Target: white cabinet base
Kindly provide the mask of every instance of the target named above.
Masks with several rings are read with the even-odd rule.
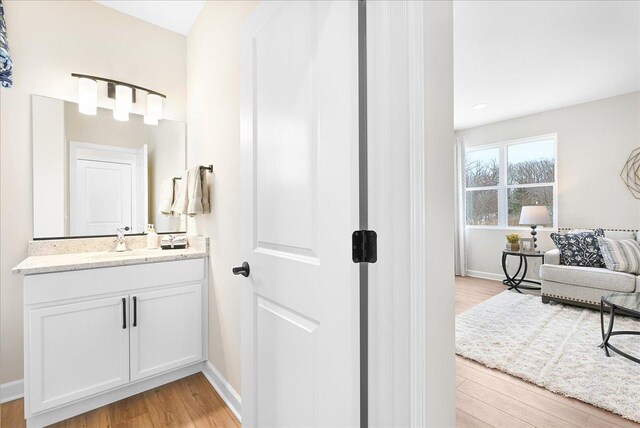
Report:
[[[29,275],[24,278],[25,414],[28,427],[43,427],[201,371],[207,359],[208,256],[204,258]]]
[[[126,398],[197,373],[203,371],[203,365],[207,363],[201,362],[164,374],[134,382],[120,388],[75,402],[60,408],[42,412],[27,419],[27,428],[41,428],[72,417]]]

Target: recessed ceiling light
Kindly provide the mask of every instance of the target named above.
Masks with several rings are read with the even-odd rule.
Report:
[[[472,109],[477,110],[486,109],[484,108],[488,107],[488,104],[482,103],[483,104],[479,104],[472,106]]]

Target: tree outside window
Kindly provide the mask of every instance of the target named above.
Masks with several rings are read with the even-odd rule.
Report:
[[[554,135],[485,147],[468,149],[466,155],[466,224],[474,226],[519,226],[519,219],[522,206],[531,205],[546,205],[553,223],[542,226],[553,226],[555,217],[555,186],[556,174],[555,155],[556,139]]]

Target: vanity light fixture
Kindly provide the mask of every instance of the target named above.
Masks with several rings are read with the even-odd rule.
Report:
[[[128,121],[132,106],[133,100],[133,88],[127,86],[121,85],[115,85],[115,104],[113,114],[114,119],[121,121]]]
[[[144,123],[148,125],[158,125],[158,119],[155,118],[148,115],[144,115],[143,120]]]
[[[159,120],[163,119],[163,100],[166,96],[158,92],[139,86],[106,78],[82,74],[72,73],[72,77],[77,77],[79,81],[78,86],[79,90],[78,99],[80,112],[86,114],[94,115],[97,113],[98,81],[107,82],[107,97],[115,99],[113,114],[114,119],[122,121],[127,121],[132,110],[133,103],[136,103],[136,96],[138,91],[143,91],[147,93],[146,99],[147,103],[144,118],[144,124],[157,125]]]
[[[154,93],[147,93],[147,102],[145,118],[145,123],[157,125],[158,121],[162,119],[163,113],[163,104],[162,97]]]
[[[79,112],[88,115],[96,115],[97,111],[97,81],[93,79],[83,77],[78,79],[78,96]]]

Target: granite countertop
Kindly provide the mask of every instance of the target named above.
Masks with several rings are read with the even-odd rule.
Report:
[[[149,263],[200,258],[208,256],[208,238],[201,238],[196,242],[190,242],[189,248],[166,250],[159,249],[151,250],[144,248],[135,248],[130,251],[120,252],[104,251],[93,242],[89,244],[81,242],[83,251],[75,252],[64,252],[58,253],[50,248],[56,247],[51,243],[48,248],[42,249],[42,241],[37,241],[29,251],[30,255],[20,263],[12,270],[14,274],[21,274],[25,275],[78,270]],[[99,247],[100,251],[86,251],[93,249],[98,250]]]

